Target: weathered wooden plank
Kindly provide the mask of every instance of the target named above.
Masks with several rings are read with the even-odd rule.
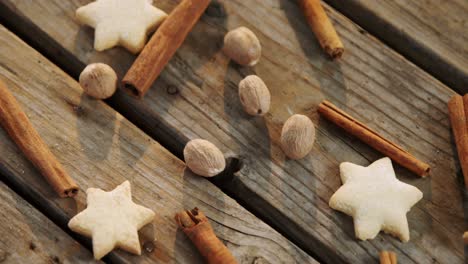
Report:
[[[360,34],[363,30],[332,9],[325,6],[347,49],[344,58],[338,62],[330,62],[317,44],[300,11],[293,1],[279,0],[260,0],[254,1],[232,0],[228,1],[214,1],[143,101],[136,101],[120,93],[113,97],[111,104],[150,134],[172,147],[179,153],[187,139],[201,137],[214,141],[225,153],[241,158],[242,169],[230,180],[220,185],[307,250],[332,263],[346,262],[363,263],[377,260],[379,250],[384,249],[396,251],[401,261],[407,263],[420,262],[463,263],[463,246],[459,238],[464,229],[461,189],[455,175],[459,170],[449,128],[446,103],[454,92],[369,35]],[[416,186],[424,192],[424,199],[408,214],[411,230],[411,242],[403,244],[388,235],[381,235],[375,240],[364,242],[355,241],[351,218],[329,209],[328,201],[333,192],[339,187],[338,164],[345,160],[365,165],[379,158],[380,154],[347,135],[317,115],[316,107],[325,97],[433,166],[431,178],[422,179],[397,166],[399,179]],[[8,0],[3,3],[14,14],[8,18],[9,23],[47,54],[53,54],[50,46],[62,47],[61,51],[75,57],[73,64],[82,63],[82,68],[71,68],[71,73],[77,77],[85,63],[100,61],[111,64],[121,77],[135,58],[119,48],[100,53],[92,50],[93,31],[79,26],[73,18],[73,11],[79,6],[90,1],[40,1]],[[293,113],[303,113],[309,115],[317,126],[317,141],[310,156],[300,161],[288,161],[281,152],[278,142],[282,124]],[[259,64],[253,69],[240,68],[229,62],[219,50],[225,31],[242,25],[250,27],[258,36],[263,46],[263,56]],[[247,117],[237,98],[237,84],[242,77],[254,71],[264,79],[272,93],[272,111],[262,119]],[[161,0],[155,3],[169,13],[177,2]],[[44,43],[35,42],[33,36],[40,33],[38,27],[50,37],[43,37]],[[68,61],[53,57],[61,65],[68,66]]]
[[[182,232],[178,231],[174,218],[176,212],[197,206],[202,209],[211,220],[216,232],[242,263],[250,263],[257,257],[273,263],[302,262],[311,263],[315,261],[268,226],[249,213],[208,181],[185,171],[185,164],[170,153],[101,101],[96,101],[82,94],[79,84],[42,56],[4,28],[0,26],[0,76],[10,88],[39,133],[70,174],[84,190],[89,187],[96,187],[110,190],[125,180],[131,181],[134,201],[154,210],[156,214],[155,221],[140,232],[144,249],[142,256],[135,256],[119,250],[116,255],[123,261],[131,263],[175,262],[180,263],[200,263],[201,258],[189,240]],[[59,199],[39,174],[25,159],[3,130],[0,130],[0,161],[10,170],[17,181],[24,181],[30,183],[24,188],[32,188],[39,193],[42,199],[47,199],[64,212],[67,219],[84,208],[85,198],[84,191],[75,199]]]
[[[379,38],[419,66],[452,88],[462,93],[468,92],[468,34],[466,29],[468,25],[467,15],[468,11],[468,0],[419,0],[415,1],[397,0],[353,0],[349,1],[333,0],[324,0],[329,4],[350,18],[373,35]]]
[[[0,244],[0,262],[9,263],[99,263],[94,261],[91,252],[74,240],[62,230],[33,207],[10,189],[2,182],[0,182],[0,223],[1,221],[0,230],[1,237]]]

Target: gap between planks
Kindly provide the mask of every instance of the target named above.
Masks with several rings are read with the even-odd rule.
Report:
[[[365,35],[368,32],[421,68],[454,90],[461,94],[468,93],[468,76],[467,53],[463,53],[465,42],[460,43],[458,42],[448,44],[440,40],[447,35],[454,34],[452,29],[451,33],[443,32],[432,32],[431,26],[441,27],[440,30],[444,31],[444,24],[433,22],[443,18],[445,23],[457,23],[450,20],[450,8],[456,8],[455,1],[449,0],[445,3],[434,1],[413,1],[432,9],[441,10],[440,5],[448,6],[448,15],[439,11],[441,17],[433,17],[433,21],[424,21],[427,17],[421,18],[417,18],[417,14],[408,14],[403,10],[388,10],[383,11],[384,7],[380,10],[376,10],[378,5],[398,5],[397,1],[391,1],[385,2],[361,0],[352,0],[348,1],[336,0],[322,0],[324,1],[364,29],[360,32]],[[414,20],[417,26],[409,24],[405,19]],[[458,34],[467,36],[466,30],[462,29]],[[407,3],[401,2],[398,4],[411,5],[412,3]],[[379,12],[388,12],[385,14],[379,14]],[[463,7],[468,9],[468,4]],[[424,8],[419,10],[424,13]],[[458,37],[451,35],[452,38]]]

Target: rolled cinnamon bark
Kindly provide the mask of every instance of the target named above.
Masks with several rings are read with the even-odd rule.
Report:
[[[20,105],[8,89],[5,83],[0,80],[0,124],[7,132],[26,156],[35,166],[58,194],[61,197],[71,197],[76,195],[79,189],[77,185],[71,177],[66,172],[62,166],[43,141],[28,119],[26,115],[22,110]]]
[[[176,214],[175,219],[179,226],[195,245],[208,264],[237,264],[237,262],[229,250],[216,236],[207,218],[198,208],[194,208],[194,209],[181,212]]]
[[[344,51],[344,47],[335,29],[329,19],[319,0],[298,0],[300,6],[303,11],[306,18],[311,28],[319,42],[321,46],[330,57],[334,59],[341,57]]]
[[[323,116],[345,130],[345,131],[358,138],[372,147],[381,152],[402,166],[412,171],[418,175],[424,177],[429,173],[430,169],[429,165],[419,160],[401,147],[378,134],[362,123],[358,121],[325,99],[318,107],[318,112]]]
[[[452,129],[454,136],[458,154],[458,156],[464,177],[465,184],[465,188],[468,189],[468,94],[464,95],[465,96],[456,95],[451,98],[448,103],[448,107]]]
[[[391,251],[381,251],[380,254],[380,264],[397,264],[397,257],[395,253]]]
[[[158,77],[163,69],[181,45],[186,37],[205,10],[210,2],[210,0],[183,0],[167,17],[151,38],[124,77],[122,81],[124,86],[124,89],[132,95],[141,99],[147,91]]]
[[[464,232],[463,236],[462,236],[464,244],[468,244],[468,232]]]

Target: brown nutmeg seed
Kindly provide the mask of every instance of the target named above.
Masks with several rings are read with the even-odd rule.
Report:
[[[79,77],[79,82],[81,86],[86,94],[97,99],[106,99],[110,97],[115,93],[117,86],[117,76],[114,70],[109,66],[105,64],[101,63],[95,63],[87,65],[81,73]]]
[[[315,128],[311,120],[306,116],[297,114],[290,117],[285,123],[282,129],[281,138],[281,146],[284,152],[289,158],[294,159],[300,159],[304,157],[311,151],[313,144],[315,140]]]
[[[188,142],[184,149],[184,159],[187,166],[193,172],[201,176],[207,177],[211,177],[216,175],[223,171],[225,167],[225,161],[223,153],[213,144],[207,140],[199,139],[195,139]]]
[[[255,75],[250,75],[245,78],[239,83],[239,94],[240,100],[246,112],[251,115],[258,115],[262,116],[268,112],[270,108],[271,95],[266,85],[261,78]]]
[[[224,45],[223,50],[225,54],[237,63],[241,65],[248,66],[254,66],[259,60],[261,56],[261,46],[259,41],[255,34],[249,29],[245,27],[240,27],[230,31],[225,35],[224,40]]]

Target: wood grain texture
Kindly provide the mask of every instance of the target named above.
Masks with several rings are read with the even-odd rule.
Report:
[[[338,63],[329,61],[319,46],[296,3],[288,0],[214,1],[141,103],[119,93],[111,99],[111,104],[150,134],[158,138],[179,153],[187,140],[200,137],[212,141],[226,153],[242,160],[242,169],[223,187],[288,235],[309,252],[315,252],[322,260],[334,263],[346,262],[359,263],[377,262],[380,250],[394,250],[402,263],[463,263],[463,249],[459,235],[465,231],[462,194],[463,187],[457,180],[459,165],[455,158],[456,151],[452,141],[446,104],[454,92],[369,35],[360,33],[362,29],[326,5],[325,9],[348,51]],[[325,98],[432,166],[430,178],[422,179],[396,165],[396,172],[400,180],[418,187],[424,194],[424,198],[408,214],[411,237],[410,243],[403,244],[392,237],[382,234],[373,240],[361,243],[355,239],[351,218],[330,209],[327,201],[340,185],[338,164],[344,160],[365,166],[381,157],[379,153],[346,134],[337,127],[319,117],[316,111],[318,105]],[[79,26],[73,19],[73,11],[88,0],[62,1],[41,1],[9,0],[2,3],[15,14],[6,19],[44,52],[53,55],[55,51],[47,47],[62,47],[61,52],[76,57],[70,62],[53,56],[60,65],[76,65],[99,61],[110,63],[121,77],[134,60],[133,56],[119,48],[100,53],[92,50],[93,30]],[[279,140],[282,124],[293,113],[307,114],[317,126],[317,139],[311,154],[301,161],[287,160],[279,147]],[[239,26],[247,26],[257,34],[263,46],[263,56],[254,69],[241,68],[231,63],[220,51],[225,32]],[[254,72],[262,78],[270,89],[272,97],[271,112],[263,118],[252,118],[245,114],[238,99],[237,85],[242,78]],[[177,1],[160,0],[155,3],[168,13],[176,5]],[[69,71],[76,76],[83,68],[74,68]],[[34,42],[36,33],[46,42]]]
[[[216,233],[241,263],[249,263],[258,258],[274,263],[299,262],[314,263],[315,261],[240,206],[207,180],[185,171],[185,164],[175,157],[113,110],[100,101],[94,100],[84,95],[79,84],[4,28],[0,28],[0,77],[5,81],[31,121],[53,152],[82,189],[94,187],[110,190],[125,180],[129,180],[132,185],[133,201],[157,212],[154,222],[140,230],[140,237],[144,250],[142,256],[135,256],[119,250],[115,251],[123,261],[131,263],[151,263],[158,262],[181,263],[202,263],[201,257],[190,241],[177,227],[174,217],[176,212],[197,206],[208,216]],[[0,129],[0,163],[4,164],[15,176],[29,183],[29,186],[65,211],[67,219],[84,209],[85,197],[84,192],[80,192],[75,199],[59,199],[22,155],[4,131]]]
[[[418,0],[414,1],[398,0],[353,0],[349,1],[333,0],[324,0],[357,23],[372,34],[379,38],[419,66],[452,88],[462,93],[468,92],[468,30],[468,0]]]
[[[11,190],[2,182],[0,182],[0,223],[1,221],[0,230],[1,237],[0,244],[0,262],[7,263],[101,263],[94,261],[91,252],[78,243],[28,203]]]

